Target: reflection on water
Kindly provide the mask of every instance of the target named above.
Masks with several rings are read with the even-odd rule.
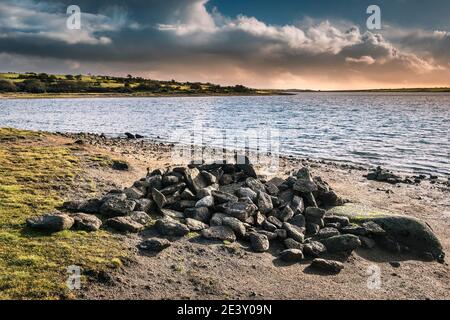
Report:
[[[280,132],[280,153],[363,164],[382,165],[396,170],[420,173],[434,173],[450,175],[450,94],[372,94],[342,93],[304,93],[294,96],[248,97],[130,98],[108,98],[20,100],[0,100],[0,125],[26,129],[54,131],[104,133],[113,136],[129,132],[142,134],[147,137],[168,140],[177,129],[194,130],[194,123],[203,125],[204,129],[245,131],[249,129],[264,130],[275,127]],[[214,141],[214,136],[207,136],[207,144],[218,145],[220,141]]]

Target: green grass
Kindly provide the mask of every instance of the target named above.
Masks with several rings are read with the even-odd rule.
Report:
[[[67,277],[67,266],[77,265],[86,270],[97,270],[120,266],[123,257],[121,244],[111,235],[103,231],[91,233],[68,230],[52,234],[41,233],[26,228],[25,222],[28,217],[52,211],[62,203],[62,190],[68,189],[73,183],[75,176],[82,173],[79,167],[79,161],[68,148],[43,143],[37,139],[46,138],[43,134],[0,128],[0,299],[54,299],[75,297],[77,292],[70,292],[65,285]],[[21,136],[26,138],[18,140],[10,139],[15,136]]]

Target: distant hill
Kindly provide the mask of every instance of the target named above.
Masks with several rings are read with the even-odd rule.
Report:
[[[264,94],[273,94],[274,92],[270,90],[258,90],[246,87],[242,85],[228,86],[222,86],[210,83],[191,82],[163,81],[130,76],[124,77],[119,77],[99,75],[60,75],[41,73],[10,73],[0,73],[0,93],[54,94],[109,94],[150,95],[229,95]]]

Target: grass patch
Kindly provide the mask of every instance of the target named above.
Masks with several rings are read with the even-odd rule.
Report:
[[[103,231],[91,233],[68,230],[53,234],[46,234],[27,229],[24,224],[28,217],[52,211],[61,204],[64,191],[72,187],[75,176],[82,174],[78,160],[68,148],[42,143],[30,144],[33,138],[43,136],[38,133],[8,129],[0,129],[0,299],[53,299],[73,297],[73,293],[66,288],[67,268],[71,265],[78,265],[84,270],[100,270],[113,266],[120,266],[123,257],[121,244],[111,235]],[[3,138],[22,136],[25,138],[19,140]]]

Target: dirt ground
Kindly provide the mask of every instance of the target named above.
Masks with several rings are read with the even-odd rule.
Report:
[[[213,243],[197,237],[187,237],[174,241],[171,247],[156,255],[149,255],[137,250],[136,246],[143,239],[156,235],[154,230],[147,230],[139,234],[121,236],[131,251],[130,258],[120,270],[111,272],[101,281],[90,281],[84,287],[78,298],[85,299],[307,299],[450,299],[450,270],[447,263],[427,262],[405,255],[394,255],[378,249],[360,249],[347,256],[336,256],[332,257],[345,262],[345,269],[337,275],[318,274],[308,269],[308,263],[285,264],[277,259],[277,253],[283,248],[274,246],[268,253],[255,253],[248,249],[248,244],[238,242],[233,244]],[[340,196],[353,202],[373,206],[396,213],[410,215],[424,220],[430,225],[441,241],[446,253],[450,252],[450,206],[449,187],[442,183],[434,184],[427,180],[417,185],[398,184],[394,185],[366,180],[363,176],[367,171],[362,168],[347,167],[337,164],[304,160],[311,168],[313,175],[321,176]],[[170,145],[121,139],[106,139],[94,136],[83,136],[83,150],[93,154],[105,154],[126,160],[131,166],[129,171],[117,171],[101,166],[87,168],[87,172],[96,182],[99,194],[113,187],[127,187],[146,174],[147,169],[177,165],[171,161]],[[280,176],[285,176],[291,169],[301,167],[302,160],[285,158],[280,161]],[[66,135],[60,139],[71,142],[81,137],[76,135]],[[394,268],[391,261],[400,261],[400,267]]]

